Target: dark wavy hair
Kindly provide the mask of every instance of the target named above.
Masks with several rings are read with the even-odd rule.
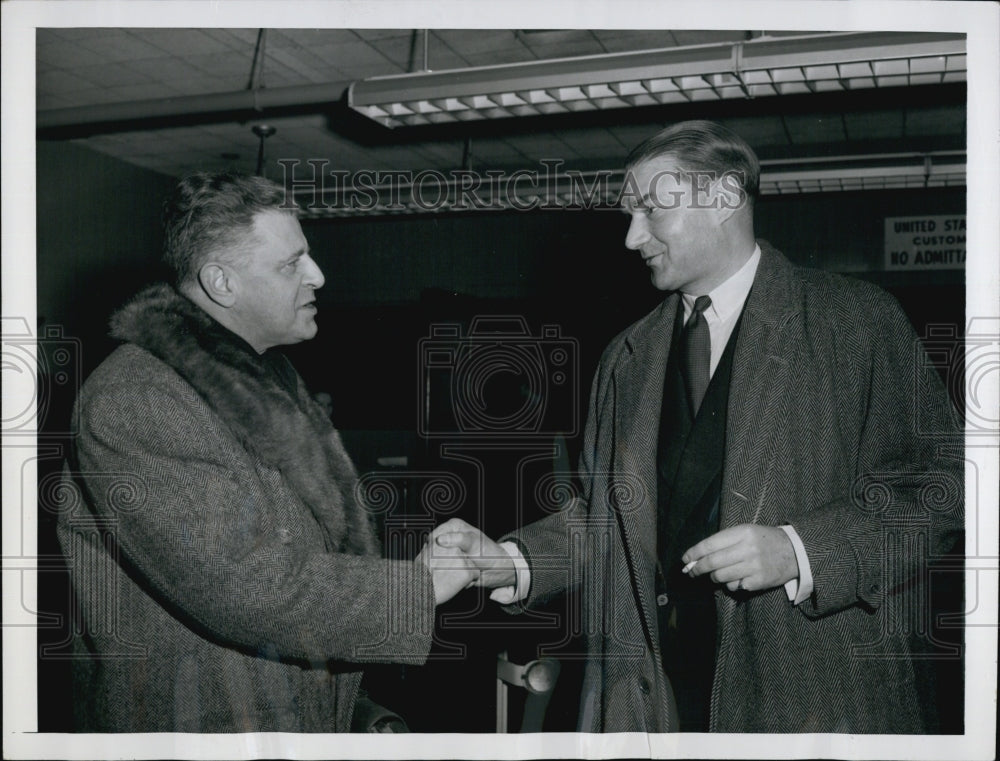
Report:
[[[283,187],[265,178],[231,172],[210,173],[200,172],[184,177],[164,202],[162,217],[164,232],[163,261],[173,274],[177,286],[193,281],[204,262],[212,255],[232,256],[229,252],[237,251],[247,243],[252,230],[254,216],[262,211],[275,210],[295,215],[297,209]]]
[[[759,194],[760,166],[758,157],[746,141],[730,129],[720,124],[705,120],[693,120],[675,123],[647,139],[632,150],[626,160],[626,170],[630,170],[643,161],[662,156],[671,156],[676,162],[680,170],[706,172],[718,177],[728,174],[734,176],[742,189],[751,207]]]

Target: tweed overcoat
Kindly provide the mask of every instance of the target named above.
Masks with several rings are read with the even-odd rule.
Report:
[[[923,731],[909,638],[925,619],[919,580],[928,554],[950,549],[963,527],[963,458],[956,417],[934,368],[925,359],[913,329],[894,300],[873,285],[795,266],[762,240],[762,255],[737,338],[730,388],[720,503],[721,528],[744,523],[794,526],[804,543],[814,580],[814,594],[797,608],[781,587],[757,593],[716,593],[718,621],[717,656],[711,703],[711,729],[724,732],[914,733]],[[679,295],[674,292],[652,313],[625,330],[606,348],[594,381],[580,464],[581,493],[561,511],[514,534],[532,569],[528,606],[578,585],[588,654],[580,721],[581,731],[676,731],[672,691],[661,665],[654,585],[657,534],[655,457],[665,368]]]
[[[294,395],[257,381],[219,360],[226,343],[198,336],[199,344],[189,342],[193,330],[187,326],[159,342],[176,340],[185,357],[167,362],[133,343],[123,344],[88,377],[79,396],[80,433],[64,479],[68,489],[57,526],[77,599],[74,707],[78,730],[144,732],[348,731],[362,675],[359,664],[373,662],[423,663],[430,648],[434,607],[431,575],[421,564],[381,559],[372,525],[351,497],[356,476],[336,433],[293,370]],[[144,315],[177,314],[178,296],[164,288],[143,300]],[[222,412],[188,381],[195,376],[199,384],[213,383],[235,409]],[[291,406],[278,425],[268,419],[274,404]],[[336,460],[329,477],[316,457]],[[247,442],[281,430],[275,440]],[[301,483],[315,480],[313,496]],[[151,329],[132,329],[140,337]],[[185,367],[185,378],[172,364]]]

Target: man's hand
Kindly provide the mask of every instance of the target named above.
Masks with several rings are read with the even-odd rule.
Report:
[[[472,585],[478,573],[460,549],[436,545],[430,540],[423,548],[416,558],[416,562],[422,562],[431,571],[436,606],[448,601],[462,590]]]
[[[430,537],[430,541],[439,547],[460,551],[477,572],[473,584],[481,587],[492,588],[516,585],[516,573],[513,561],[508,553],[498,544],[486,536],[483,532],[460,519],[453,518],[435,528]]]
[[[731,592],[739,589],[753,591],[765,590],[782,585],[798,576],[798,567],[793,546],[785,531],[780,528],[750,524],[741,524],[721,531],[703,540],[686,551],[682,557],[686,573],[693,577],[709,574],[714,582],[724,584]]]

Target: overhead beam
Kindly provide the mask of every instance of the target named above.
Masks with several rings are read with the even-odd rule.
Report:
[[[171,125],[214,123],[260,117],[264,114],[318,112],[342,100],[350,81],[339,82],[173,97],[55,109],[39,110],[36,116],[36,129],[41,137],[79,137],[107,132],[136,130]]]

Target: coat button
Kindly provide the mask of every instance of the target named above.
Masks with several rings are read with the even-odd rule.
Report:
[[[656,598],[656,604],[661,607],[666,606],[669,602],[669,596],[665,593],[659,593]]]
[[[640,678],[638,685],[640,692],[645,695],[649,694],[651,690],[651,686],[649,681],[644,677]]]

